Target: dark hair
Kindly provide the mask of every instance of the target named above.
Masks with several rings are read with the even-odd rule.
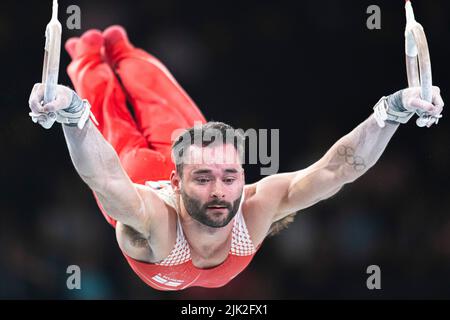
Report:
[[[178,174],[182,177],[184,163],[183,158],[188,148],[192,145],[197,145],[203,147],[220,144],[232,143],[239,155],[241,160],[243,157],[245,137],[241,130],[236,130],[231,126],[222,122],[207,122],[207,123],[195,126],[185,131],[180,135],[176,139],[172,145],[172,154]]]
[[[287,229],[290,224],[294,221],[294,219],[298,212],[294,212],[280,220],[273,223],[272,224],[268,232],[268,237],[271,237],[276,235],[282,231],[282,230]]]

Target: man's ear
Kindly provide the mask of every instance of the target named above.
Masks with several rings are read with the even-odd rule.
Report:
[[[181,183],[181,178],[177,172],[175,171],[177,170],[173,170],[171,173],[170,178],[172,189],[173,189],[175,193],[180,193]]]

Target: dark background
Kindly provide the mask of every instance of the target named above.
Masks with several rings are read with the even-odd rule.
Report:
[[[173,293],[160,292],[146,286],[129,268],[116,243],[113,230],[103,219],[88,187],[81,181],[73,167],[59,125],[48,131],[30,122],[27,100],[32,87],[41,77],[45,26],[51,17],[51,0],[41,1],[2,1],[0,5],[1,74],[0,99],[1,182],[0,189],[0,298],[77,298],[202,299],[407,298],[450,298],[450,199],[448,189],[450,151],[448,141],[450,125],[446,117],[432,129],[418,128],[412,121],[398,130],[377,165],[355,183],[348,185],[336,196],[302,212],[288,230],[266,242],[249,267],[228,285],[219,289],[195,288]],[[153,1],[60,1],[60,20],[65,26],[67,5],[78,4],[82,12],[82,30],[63,29],[63,41],[92,28],[103,29],[112,24],[120,24],[126,27],[134,44],[151,52],[164,63],[209,119],[220,120],[242,129],[255,128],[280,129],[280,172],[303,169],[320,158],[332,144],[368,117],[379,98],[406,86],[404,59],[404,1],[188,1],[160,0]],[[450,2],[417,0],[414,4],[416,17],[426,30],[432,59],[434,83],[441,87],[444,100],[449,101],[448,52]],[[382,274],[382,290],[369,291],[366,287],[366,268],[373,264],[380,265]],[[82,271],[82,290],[69,291],[66,287],[66,267],[79,264]],[[382,12],[382,29],[370,31],[366,28],[367,6],[378,4]],[[71,60],[63,50],[59,83],[70,85],[65,69]],[[246,166],[248,183],[261,179],[258,166]]]

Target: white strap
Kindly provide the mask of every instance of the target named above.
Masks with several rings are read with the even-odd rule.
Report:
[[[50,129],[55,121],[59,123],[68,125],[72,125],[76,124],[81,131],[90,117],[97,126],[99,125],[95,117],[91,111],[91,106],[87,99],[82,100],[83,107],[79,112],[73,113],[68,112],[63,110],[60,110],[46,114],[47,113],[36,114],[32,112],[29,114],[35,124],[39,122],[45,129]]]
[[[408,122],[415,113],[410,111],[403,111],[403,112],[391,110],[387,102],[387,97],[382,97],[377,103],[374,107],[374,116],[378,124],[381,128],[385,128],[385,121],[392,121],[404,124]]]

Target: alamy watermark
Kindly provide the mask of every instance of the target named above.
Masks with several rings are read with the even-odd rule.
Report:
[[[207,145],[208,147],[223,146],[230,144],[237,147],[240,164],[258,164],[262,166],[260,170],[261,175],[272,175],[278,173],[279,167],[280,129],[248,129],[244,131],[243,129],[226,129],[224,134],[220,129],[209,128],[203,132],[203,122],[195,122],[193,129],[194,133],[193,136],[186,134],[187,129],[179,129],[174,131],[172,135],[172,142],[180,138],[182,142],[173,147],[172,160],[175,164],[200,164],[212,161],[217,164],[231,164],[236,162],[236,154],[228,151],[215,153],[214,159],[206,159],[205,155],[198,157],[190,157],[186,156],[187,148],[192,145],[201,146]],[[236,139],[243,139],[242,143],[236,143]]]
[[[366,285],[369,290],[380,290],[381,288],[381,270],[379,266],[377,265],[371,265],[367,267],[366,272],[366,273],[371,275],[367,278]]]
[[[379,6],[377,5],[371,5],[367,8],[366,13],[371,15],[367,18],[366,25],[369,30],[377,30],[381,29],[381,10]]]
[[[66,25],[69,30],[80,30],[81,28],[81,10],[79,6],[75,5],[71,5],[67,7],[66,13],[70,15],[66,21]]]
[[[69,290],[81,290],[81,268],[77,265],[72,265],[67,267],[66,273],[70,275],[69,276],[66,281],[66,285]]]

